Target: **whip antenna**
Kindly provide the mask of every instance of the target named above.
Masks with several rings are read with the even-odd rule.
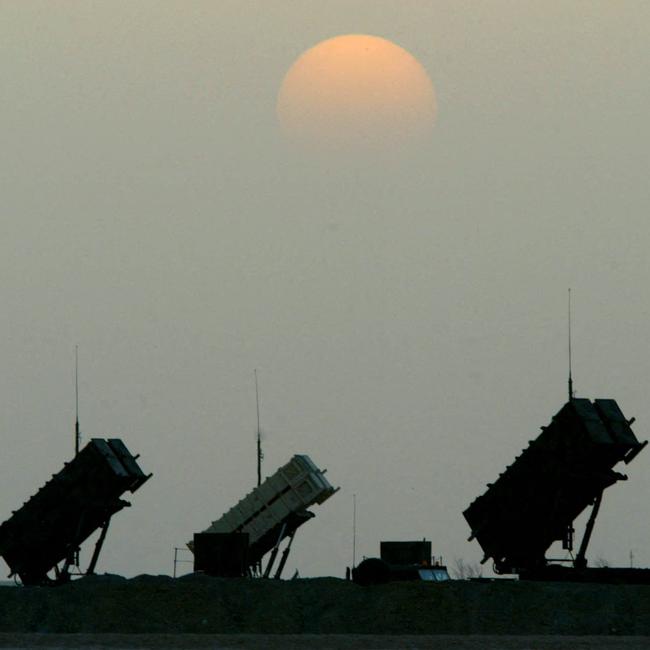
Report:
[[[261,465],[263,457],[263,454],[261,446],[261,439],[260,416],[259,393],[257,373],[257,368],[254,371],[255,380],[256,398],[257,426],[257,485],[261,485]]]
[[[75,348],[75,456],[79,453],[81,433],[80,434],[79,415],[79,395],[78,372],[78,344]]]
[[[574,398],[573,382],[572,377],[572,347],[571,324],[571,290],[569,287],[568,292],[568,359],[569,367],[568,384],[568,388],[569,402]]]

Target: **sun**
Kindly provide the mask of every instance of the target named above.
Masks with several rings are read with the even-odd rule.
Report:
[[[306,50],[293,64],[285,75],[277,98],[277,116],[283,132],[294,142],[322,149],[399,146],[425,138],[433,127],[436,111],[436,101],[433,85],[425,69],[417,59],[407,51],[389,40],[376,36],[361,34],[349,34],[327,39]]]

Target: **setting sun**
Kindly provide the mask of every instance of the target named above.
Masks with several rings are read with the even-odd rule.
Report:
[[[436,108],[434,89],[426,71],[416,58],[404,49],[388,40],[376,36],[351,34],[335,37],[321,42],[304,52],[293,64],[284,78],[277,101],[277,115],[283,131],[293,141],[318,148],[333,149],[350,146],[392,146],[419,140],[429,133],[433,125]]]

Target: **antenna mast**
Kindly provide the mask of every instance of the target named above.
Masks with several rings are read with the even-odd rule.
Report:
[[[356,492],[353,495],[353,537],[352,558],[352,569],[356,568]]]
[[[572,350],[571,343],[572,345],[571,328],[571,287],[568,290],[568,355],[569,367],[568,386],[568,390],[569,402],[574,398],[573,382],[572,377]]]
[[[263,454],[261,446],[261,438],[260,417],[259,394],[257,372],[257,368],[254,371],[255,380],[256,398],[257,426],[257,485],[261,485],[261,465],[263,457]]]
[[[79,417],[79,400],[78,377],[78,344],[75,348],[75,456],[79,453],[80,441],[81,436],[80,432]]]

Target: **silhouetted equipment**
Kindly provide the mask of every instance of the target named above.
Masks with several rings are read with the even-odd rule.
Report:
[[[358,584],[365,586],[373,584],[381,584],[394,581],[423,581],[438,582],[450,580],[447,569],[442,563],[433,559],[431,555],[431,541],[380,541],[380,558],[366,558],[356,567],[352,569],[353,580]]]
[[[380,555],[381,559],[390,564],[400,565],[413,564],[423,565],[431,563],[432,554],[431,541],[421,540],[423,541],[380,541]]]
[[[86,574],[93,574],[111,517],[130,503],[119,498],[126,491],[134,492],[152,476],[146,475],[120,439],[93,439],[16,512],[0,526],[0,554],[11,569],[10,577],[17,574],[25,585],[53,584],[67,581],[70,576],[70,566],[79,547],[94,531],[101,530]],[[47,576],[53,569],[55,573],[54,580]]]
[[[554,416],[549,426],[542,428],[542,432],[493,483],[484,494],[473,501],[463,514],[472,531],[471,539],[477,539],[485,554],[483,562],[492,557],[496,573],[517,573],[523,578],[595,580],[594,574],[583,578],[587,564],[586,552],[604,490],[618,481],[628,478],[612,469],[621,461],[629,464],[648,442],[638,442],[630,426],[634,420],[627,420],[614,400],[573,398]],[[574,520],[591,504],[592,509],[579,550],[575,558],[569,561],[572,569],[550,564],[559,560],[547,560],[545,553],[554,542],[560,541],[568,552],[573,550]]]
[[[194,542],[187,545],[195,554],[195,570],[203,570],[214,575],[229,575],[222,572],[222,567],[230,568],[237,565],[239,556],[244,552],[240,549],[242,542],[241,533],[248,534],[248,543],[245,554],[246,566],[242,575],[258,575],[263,558],[268,552],[272,552],[262,576],[269,577],[282,542],[288,539],[274,577],[279,578],[286,562],[296,530],[315,515],[306,508],[316,504],[321,504],[337,491],[324,476],[326,470],[321,471],[307,455],[295,455],[290,461],[265,480],[206,530],[203,534],[218,533],[222,535],[222,540],[205,541],[206,548],[211,548],[217,557],[210,559],[205,555],[210,550],[201,550],[199,559]]]
[[[196,533],[193,539],[194,571],[202,571],[210,575],[215,575],[223,577],[242,577],[247,575],[248,565],[248,559],[249,537],[248,533]]]

